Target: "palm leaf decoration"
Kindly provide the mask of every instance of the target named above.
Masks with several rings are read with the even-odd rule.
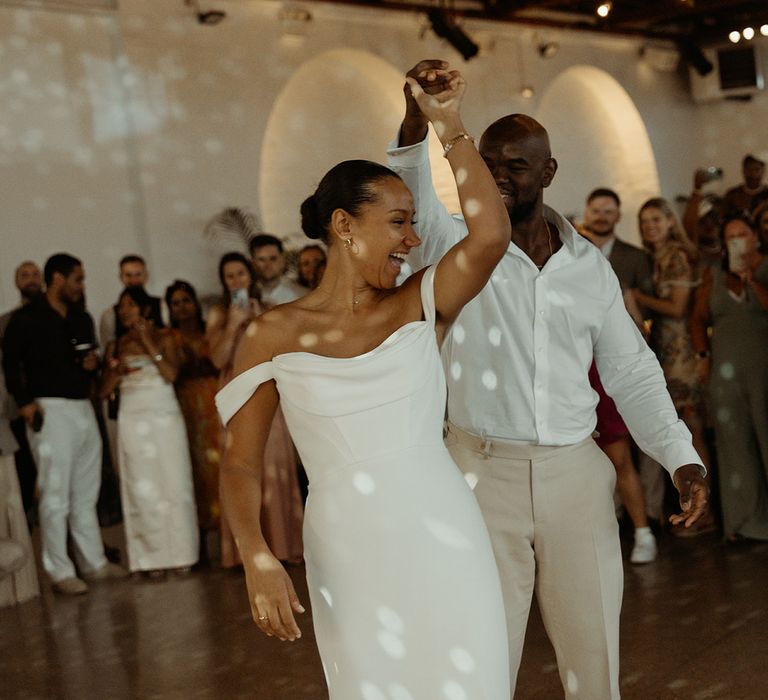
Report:
[[[256,215],[242,208],[232,207],[225,209],[212,218],[206,225],[203,231],[203,236],[209,240],[227,247],[244,247],[247,251],[250,240],[261,232],[260,224]]]

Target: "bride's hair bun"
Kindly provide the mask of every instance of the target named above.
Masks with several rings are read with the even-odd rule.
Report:
[[[300,209],[301,217],[301,226],[306,236],[312,239],[317,239],[326,240],[326,232],[320,221],[317,199],[315,195],[313,194],[302,202]]]
[[[400,179],[396,173],[382,165],[364,160],[350,160],[339,163],[326,173],[320,182],[314,194],[304,200],[300,208],[302,229],[309,238],[321,240],[329,245],[329,229],[333,212],[338,209],[342,209],[355,218],[359,216],[364,205],[377,201],[379,194],[377,186],[380,182],[389,178]]]

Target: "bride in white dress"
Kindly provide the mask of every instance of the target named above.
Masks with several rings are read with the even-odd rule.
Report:
[[[216,396],[228,432],[228,447],[221,468],[221,489],[243,561],[253,619],[265,633],[290,641],[301,636],[293,614],[304,612],[285,570],[266,545],[259,524],[264,445],[278,400],[309,476],[310,492],[304,523],[305,555],[316,637],[332,700],[508,700],[510,691],[505,620],[501,590],[489,538],[474,496],[443,444],[442,431],[446,391],[438,344],[462,307],[482,289],[510,242],[510,222],[492,177],[466,133],[457,110],[466,86],[458,72],[434,71],[443,75],[443,91],[430,97],[409,78],[410,89],[437,131],[455,175],[469,234],[434,266],[416,273],[399,288],[394,285],[406,253],[421,242],[413,229],[413,196],[398,176],[383,166],[365,161],[347,161],[332,168],[302,207],[302,225],[307,234],[329,244],[328,267],[320,286],[298,301],[272,309],[251,323],[237,353],[233,380]]]

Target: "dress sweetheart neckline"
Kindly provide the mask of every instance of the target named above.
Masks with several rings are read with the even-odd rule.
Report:
[[[330,356],[304,351],[294,351],[282,353],[274,356],[271,361],[273,362],[286,357],[301,355],[322,360],[339,361],[359,360],[367,357],[386,347],[391,347],[390,341],[406,329],[412,326],[423,325],[429,324],[427,320],[419,320],[405,323],[394,331],[376,346],[370,350],[364,353],[348,357],[340,357]]]

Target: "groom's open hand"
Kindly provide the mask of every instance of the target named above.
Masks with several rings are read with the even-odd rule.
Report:
[[[680,466],[674,473],[673,482],[679,493],[682,512],[671,516],[669,520],[674,525],[684,524],[687,529],[708,512],[709,488],[699,466],[694,464]]]

